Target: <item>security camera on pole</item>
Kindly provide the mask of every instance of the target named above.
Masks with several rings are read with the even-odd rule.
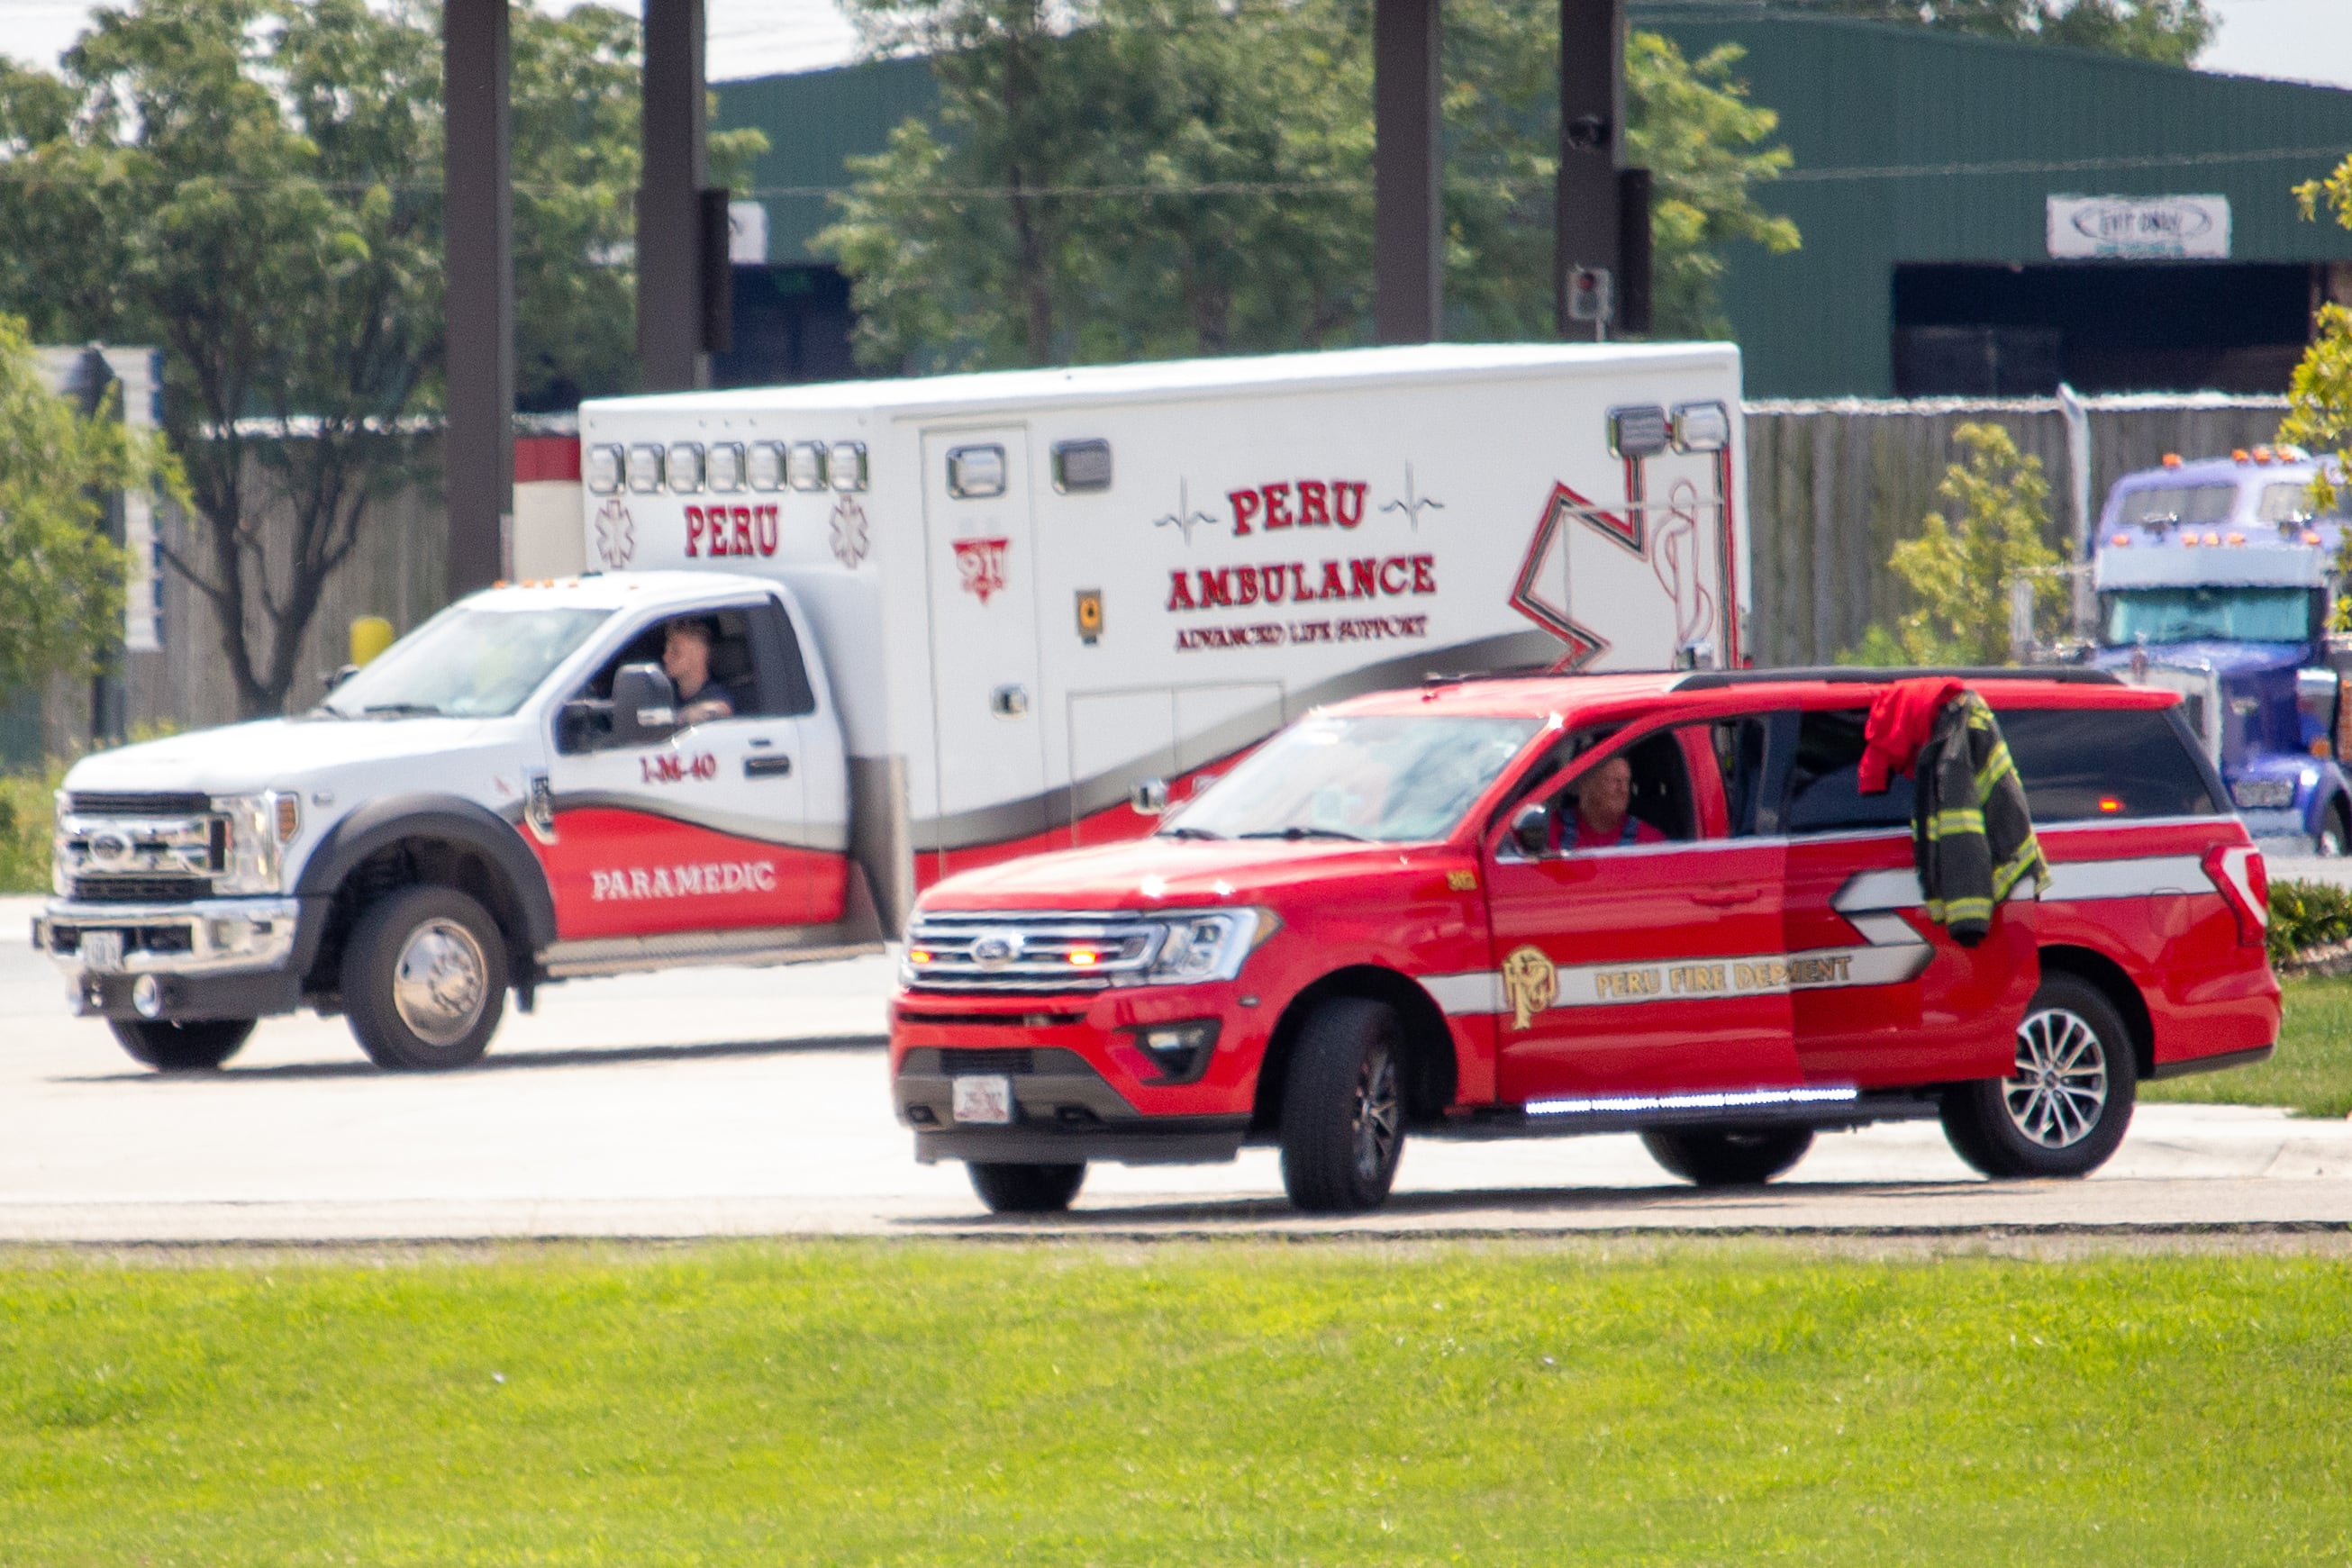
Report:
[[[1559,333],[1565,340],[1607,340],[1612,326],[1620,335],[1647,333],[1651,316],[1650,172],[1622,167],[1626,24],[1622,0],[1561,0],[1559,91],[1561,135],[1556,200],[1555,293]]]

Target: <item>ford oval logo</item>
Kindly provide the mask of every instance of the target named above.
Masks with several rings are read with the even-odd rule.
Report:
[[[127,837],[119,832],[109,831],[94,835],[89,842],[88,852],[91,861],[100,867],[119,868],[130,862],[134,848]]]
[[[1019,932],[992,931],[982,934],[974,940],[971,951],[971,959],[976,967],[984,970],[1001,970],[1014,962],[1024,951],[1024,940]]]

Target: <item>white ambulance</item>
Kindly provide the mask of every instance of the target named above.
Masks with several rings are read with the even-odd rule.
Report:
[[[510,988],[528,1010],[535,987],[565,977],[694,964],[790,962],[872,949],[900,934],[916,893],[947,873],[1042,850],[1139,833],[1236,755],[1317,703],[1445,673],[1521,666],[1618,670],[1739,662],[1748,581],[1738,350],[1701,345],[1442,346],[640,397],[592,402],[581,411],[581,572],[477,593],[425,622],[306,714],[130,747],[79,763],[58,798],[55,893],[34,938],[67,969],[71,1003],[156,1067],[216,1067],[268,1013],[341,1010],[373,1059],[399,1069],[462,1066],[486,1049]],[[681,704],[667,661],[682,625],[730,711],[713,717]]]

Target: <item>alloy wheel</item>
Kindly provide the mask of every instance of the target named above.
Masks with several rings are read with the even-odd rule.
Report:
[[[2046,1149],[2065,1149],[2085,1138],[2100,1119],[2108,1097],[2108,1066],[2104,1044],[2091,1024],[2071,1009],[2054,1009],[2030,1014],[2017,1030],[2016,1072],[2002,1087],[2003,1102],[2011,1121],[2024,1136]]]
[[[1368,1052],[1359,1071],[1353,1114],[1357,1172],[1366,1181],[1378,1181],[1393,1156],[1401,1128],[1401,1109],[1394,1054],[1383,1044]]]

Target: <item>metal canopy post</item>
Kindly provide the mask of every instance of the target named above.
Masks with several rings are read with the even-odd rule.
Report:
[[[1439,0],[1376,0],[1374,25],[1375,166],[1374,170],[1375,338],[1382,345],[1435,341],[1441,329],[1442,289]]]
[[[636,204],[637,342],[642,386],[649,392],[707,387],[710,379],[702,296],[703,237],[702,190],[706,176],[705,12],[703,0],[647,0],[645,6],[641,183]]]
[[[1604,339],[1608,323],[1571,319],[1570,279],[1578,269],[1606,270],[1622,298],[1618,171],[1621,165],[1624,119],[1623,80],[1626,27],[1623,0],[1560,0],[1560,144],[1556,194],[1554,281],[1558,328],[1561,338]]]
[[[445,583],[452,600],[502,577],[512,508],[512,422],[515,374],[510,165],[509,0],[446,0],[444,9],[446,423],[444,455],[447,536]]]

